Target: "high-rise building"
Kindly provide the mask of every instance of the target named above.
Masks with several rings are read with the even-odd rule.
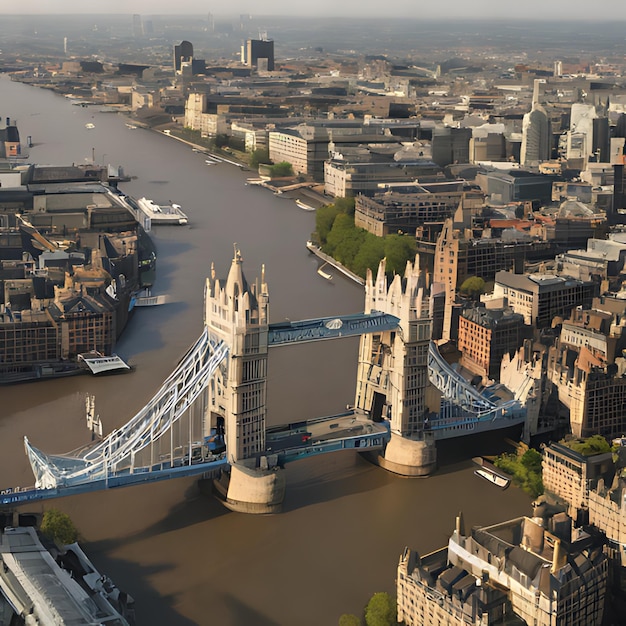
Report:
[[[520,161],[522,165],[549,160],[550,156],[551,135],[550,122],[546,111],[542,105],[535,103],[530,112],[524,115],[522,129],[522,144],[521,148]]]
[[[251,39],[247,40],[245,51],[245,64],[249,67],[254,67],[258,69],[265,69],[268,71],[274,71],[274,41],[264,38],[258,39]]]
[[[175,45],[173,54],[174,58],[174,68],[176,72],[181,72],[182,63],[186,63],[190,64],[193,60],[193,47],[192,43],[184,39],[179,45]]]
[[[143,35],[142,20],[141,15],[137,14],[133,14],[132,19],[133,38],[141,38]]]

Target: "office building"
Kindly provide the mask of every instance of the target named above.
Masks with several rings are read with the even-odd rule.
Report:
[[[193,60],[193,46],[191,42],[184,40],[180,44],[174,45],[173,56],[174,68],[176,72],[181,72],[183,64],[191,64]]]
[[[439,166],[444,167],[451,164],[466,163],[470,163],[470,154],[469,147],[472,136],[472,130],[469,128],[458,128],[445,127],[433,129],[432,136],[432,159]]]
[[[500,366],[504,355],[508,353],[512,354],[521,347],[525,334],[524,317],[508,308],[490,309],[483,307],[475,307],[464,310],[459,318],[458,341],[458,349],[462,352],[461,365],[473,373],[481,376],[485,379],[500,381]]]
[[[613,480],[614,470],[611,452],[591,455],[585,455],[576,451],[566,443],[552,443],[543,449],[542,458],[542,477],[545,494],[555,500],[562,501],[569,504],[569,513],[575,519],[578,515],[578,511],[588,507],[588,490],[590,485],[595,484],[601,478]]]
[[[551,134],[550,121],[545,109],[539,104],[534,104],[532,110],[528,113],[524,115],[522,127],[522,141],[520,159],[521,165],[534,164],[539,163],[550,159],[551,145]]]
[[[441,183],[404,185],[400,184],[396,185],[389,184],[386,191],[374,194],[371,198],[361,194],[356,197],[355,206],[355,225],[365,229],[379,237],[400,232],[412,234],[429,241],[436,241],[445,220],[452,217],[459,208],[469,212],[478,212],[482,208],[484,199],[482,192],[470,189],[460,180]]]
[[[523,275],[505,271],[496,272],[493,297],[502,299],[516,312],[522,315],[526,324],[541,328],[550,327],[555,316],[567,317],[572,309],[579,306],[589,308],[597,291],[598,287],[593,281],[585,281],[549,274],[539,274]]]
[[[245,48],[245,57],[244,61],[246,66],[256,68],[262,71],[274,71],[275,67],[274,58],[274,41],[264,38],[260,39],[251,39],[247,40]]]

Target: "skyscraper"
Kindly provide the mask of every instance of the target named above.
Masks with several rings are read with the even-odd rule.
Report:
[[[522,127],[522,144],[521,148],[520,161],[522,165],[544,161],[550,158],[551,139],[550,122],[547,114],[543,106],[535,102],[530,112],[524,115]]]
[[[141,15],[137,14],[133,14],[132,19],[133,36],[136,38],[141,38],[143,35],[142,20]]]
[[[173,54],[174,56],[174,68],[176,72],[181,72],[181,63],[191,63],[193,60],[193,47],[192,43],[184,39],[179,45],[175,45]]]
[[[245,62],[248,67],[253,67],[260,68],[266,65],[267,71],[274,71],[274,41],[264,37],[257,40],[251,39],[247,40]]]

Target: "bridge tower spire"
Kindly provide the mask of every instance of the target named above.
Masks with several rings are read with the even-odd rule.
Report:
[[[396,274],[389,284],[386,274],[386,259],[381,260],[375,280],[369,269],[365,287],[365,313],[377,311],[394,315],[400,320],[397,330],[361,335],[355,401],[355,409],[369,414],[374,421],[390,420],[391,438],[384,453],[376,459],[382,467],[399,474],[410,476],[427,475],[435,469],[436,451],[433,435],[428,431],[426,418],[429,412],[439,412],[439,394],[428,382],[428,349],[431,336],[432,317],[430,310],[430,277],[419,266],[419,256],[414,263],[408,262],[403,277]]]
[[[227,457],[231,467],[230,475],[215,483],[226,504],[233,509],[248,512],[271,512],[276,504],[280,505],[284,494],[284,479],[277,468],[271,468],[264,454],[265,448],[269,311],[269,293],[263,266],[261,281],[249,285],[243,272],[243,258],[236,244],[230,269],[225,282],[215,277],[215,272],[206,280],[205,295],[205,324],[211,334],[224,341],[229,347],[229,358],[222,365],[210,385],[208,402],[212,424],[222,422],[224,426]]]

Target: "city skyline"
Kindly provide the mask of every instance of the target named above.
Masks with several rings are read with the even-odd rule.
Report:
[[[514,7],[504,4],[495,6],[490,0],[478,0],[470,5],[454,0],[444,6],[420,6],[409,0],[400,0],[394,7],[393,13],[389,12],[386,7],[377,3],[369,3],[365,6],[356,0],[347,0],[339,6],[331,0],[320,0],[314,4],[296,5],[285,0],[274,0],[264,3],[262,13],[258,11],[259,5],[249,0],[241,0],[237,5],[221,0],[217,2],[206,3],[199,0],[189,0],[183,7],[160,0],[153,1],[139,0],[128,2],[121,0],[111,0],[104,5],[99,4],[87,5],[71,0],[42,0],[28,5],[15,4],[1,11],[0,15],[95,14],[110,14],[183,15],[212,13],[217,16],[229,16],[249,13],[254,16],[284,16],[347,17],[401,19],[443,19],[470,18],[474,20],[501,20],[522,19],[527,20],[604,21],[614,21],[622,7],[618,0],[606,0],[603,4],[602,16],[595,12],[589,15],[588,4],[580,0],[559,0],[548,5],[537,0],[530,0],[522,5]]]

